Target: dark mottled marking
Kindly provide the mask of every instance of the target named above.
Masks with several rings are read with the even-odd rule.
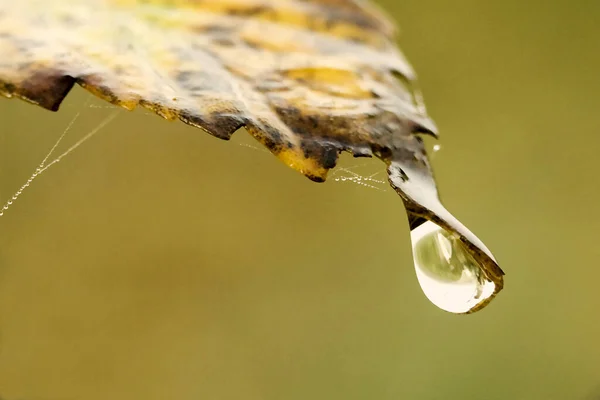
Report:
[[[52,111],[57,111],[62,101],[71,89],[75,83],[75,79],[70,76],[66,76],[59,71],[43,69],[37,71],[21,83],[20,87],[15,90],[19,96]]]
[[[246,121],[241,117],[233,115],[210,115],[210,117],[196,115],[190,112],[184,112],[179,115],[180,120],[190,125],[202,128],[203,129],[215,137],[225,140],[229,140],[234,133],[245,125]]]

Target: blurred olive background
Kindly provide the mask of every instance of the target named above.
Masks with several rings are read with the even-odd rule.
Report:
[[[180,123],[170,123],[141,111],[115,111],[77,88],[57,114],[17,101],[0,100],[0,199],[2,203],[23,184],[76,113],[81,113],[61,149],[86,134],[114,111],[119,114],[101,133],[34,183],[0,221],[0,396],[6,399],[268,399],[528,399],[599,399],[600,378],[600,244],[600,202],[599,31],[600,2],[489,0],[390,0],[381,3],[402,24],[401,46],[419,74],[429,111],[441,129],[441,150],[432,157],[444,204],[490,247],[507,274],[505,290],[482,312],[464,317],[441,312],[424,297],[414,276],[406,218],[400,198],[382,184],[379,190],[342,182],[313,183],[258,149],[244,131],[228,144]],[[342,164],[365,176],[383,169],[383,163],[344,157]]]

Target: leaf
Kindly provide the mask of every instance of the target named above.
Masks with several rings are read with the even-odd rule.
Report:
[[[439,201],[436,187],[419,133],[436,134],[436,129],[414,88],[416,75],[394,43],[395,26],[385,15],[365,0],[0,0],[0,94],[23,99],[55,111],[75,83],[110,102],[131,110],[140,105],[167,119],[177,119],[205,130],[216,137],[227,139],[242,126],[285,163],[315,181],[325,181],[328,170],[335,166],[340,152],[347,151],[357,156],[376,156],[387,163],[391,183],[404,200],[413,226],[428,218],[460,234],[482,261],[489,277],[501,283],[502,272],[481,242],[444,209]]]
[[[225,140],[243,126],[287,164],[315,180],[322,181],[342,150],[348,150],[357,155],[386,154],[405,150],[414,139],[410,133],[434,131],[433,125],[420,105],[415,102],[409,86],[414,79],[414,72],[393,44],[394,26],[370,5],[348,0],[211,0],[146,1],[124,0],[2,0],[0,8],[0,92],[6,96],[17,96],[55,111],[75,82],[107,101],[131,109],[139,104],[168,119],[178,118]]]

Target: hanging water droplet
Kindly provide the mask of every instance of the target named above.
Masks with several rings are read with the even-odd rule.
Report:
[[[466,313],[487,302],[495,294],[495,284],[487,278],[479,263],[464,246],[457,235],[446,230],[431,221],[427,221],[412,230],[411,235],[415,268],[418,280],[423,291],[429,300],[441,309],[454,313]]]

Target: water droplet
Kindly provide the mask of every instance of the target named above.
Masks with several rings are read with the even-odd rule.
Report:
[[[495,284],[487,278],[479,263],[464,246],[457,235],[450,232],[430,221],[427,221],[411,231],[415,269],[419,283],[425,295],[430,301],[443,310],[454,313],[467,313],[488,300],[495,293]]]

